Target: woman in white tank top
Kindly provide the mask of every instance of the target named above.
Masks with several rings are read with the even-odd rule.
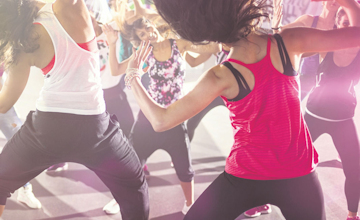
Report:
[[[45,77],[44,84],[36,105],[37,110],[30,112],[23,126],[6,145],[0,156],[0,216],[2,213],[7,199],[13,191],[20,187],[51,165],[64,162],[74,162],[83,164],[95,172],[98,177],[107,185],[121,207],[122,218],[135,220],[148,219],[149,214],[147,184],[138,157],[123,135],[116,117],[111,117],[105,110],[105,105],[100,80],[99,62],[94,32],[88,10],[83,0],[58,0],[52,4],[31,0],[6,0],[0,2],[0,55],[9,73],[8,79],[0,94],[0,112],[4,113],[13,106],[25,88],[30,71],[30,67],[34,66],[43,70]]]

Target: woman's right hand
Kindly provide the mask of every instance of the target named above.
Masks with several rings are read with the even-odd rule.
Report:
[[[143,72],[143,67],[152,49],[152,46],[150,45],[150,41],[146,42],[145,41],[141,42],[140,48],[137,50],[136,51],[134,47],[133,50],[133,54],[130,59],[128,65],[128,69],[138,69],[142,74]]]
[[[118,31],[114,30],[112,26],[108,24],[104,24],[102,27],[102,29],[106,36],[108,44],[111,45],[117,44],[116,43],[119,37],[119,35]]]

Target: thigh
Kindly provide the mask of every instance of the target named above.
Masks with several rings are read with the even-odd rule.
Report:
[[[257,190],[255,185],[256,181],[237,178],[224,172],[219,175],[201,195],[195,202],[185,217],[184,220],[198,220],[202,219],[211,220],[235,220],[240,214],[249,209],[267,203],[264,201],[254,197],[254,192]]]
[[[274,181],[272,187],[273,189],[270,193],[272,194],[270,203],[278,206],[286,219],[297,220],[325,220],[324,200],[322,191],[321,186],[316,173],[314,172],[312,173],[301,177],[283,180]]]
[[[8,141],[0,155],[0,196],[1,198],[5,197],[35,177],[48,167],[58,162],[54,157],[43,149],[34,134],[36,131],[32,129],[31,117],[32,113],[30,113],[28,119],[18,132]]]
[[[119,129],[115,128],[119,126],[115,123],[111,122],[109,129],[114,131],[113,133],[102,140],[100,145],[86,153],[87,154],[78,161],[94,171],[96,174],[110,190],[112,194],[121,207],[121,213],[123,219],[143,220],[148,219],[149,209],[148,192],[148,188],[141,164],[134,150],[127,140],[122,134]]]

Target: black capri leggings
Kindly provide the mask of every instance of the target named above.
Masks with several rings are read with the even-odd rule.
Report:
[[[345,194],[347,201],[348,206],[348,210],[352,212],[357,212],[360,198],[360,151],[359,140],[357,134],[355,125],[353,119],[348,120],[339,122],[331,122],[319,119],[312,116],[306,113],[304,117],[308,127],[313,141],[315,141],[321,134],[328,133],[332,138],[334,144],[340,156],[342,161],[343,171],[346,177],[345,184]]]
[[[155,132],[152,127],[150,123],[141,111],[140,111],[137,119],[135,123],[132,131],[130,135],[130,140],[142,164],[145,164],[148,157],[154,152],[159,149],[163,149],[170,154],[177,175],[180,181],[185,182],[191,182],[194,176],[194,172],[191,165],[190,145],[185,125],[181,124],[167,131],[161,132]]]
[[[188,135],[191,142],[194,136],[195,130],[203,118],[209,111],[218,106],[225,106],[225,104],[223,100],[219,97],[218,97],[212,101],[208,106],[196,115],[189,119],[186,124],[187,125]]]
[[[135,152],[121,132],[116,117],[112,117],[106,112],[99,115],[79,115],[63,113],[45,112],[36,111],[30,112],[24,124],[18,132],[8,141],[0,155],[0,204],[5,205],[7,197],[14,191],[35,177],[51,165],[64,162],[76,162],[84,165],[95,173],[109,189],[121,208],[122,219],[127,220],[147,220],[149,215],[148,189],[144,174],[139,160]]]
[[[319,181],[316,173],[314,172],[304,176],[296,178],[277,180],[253,180],[238,178],[223,171],[201,195],[196,201],[183,220],[234,220],[243,212],[254,207],[269,203],[278,206],[286,219],[291,220],[322,220],[326,219],[324,209],[323,195]]]

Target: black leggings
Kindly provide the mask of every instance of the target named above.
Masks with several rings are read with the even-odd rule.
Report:
[[[320,184],[316,172],[301,177],[281,180],[253,180],[238,178],[223,171],[201,195],[196,201],[183,220],[234,220],[243,212],[254,207],[269,203],[278,206],[286,219],[293,220],[325,220],[323,196]]]
[[[122,130],[124,135],[128,138],[132,127],[134,123],[134,118],[132,110],[128,101],[126,93],[123,90],[123,76],[120,81],[119,84],[114,87],[108,89],[104,89],[104,97],[106,105],[106,110],[111,114],[112,114],[116,115],[117,119],[120,124],[121,130]]]
[[[331,122],[319,119],[312,116],[306,113],[304,117],[308,127],[313,141],[315,141],[321,134],[328,133],[332,138],[334,144],[341,158],[342,162],[343,170],[346,178],[345,183],[345,193],[347,201],[348,206],[348,210],[352,212],[357,212],[360,198],[360,147],[355,125],[353,119],[348,120],[339,122]]]
[[[140,110],[137,120],[134,125],[132,131],[130,135],[130,140],[142,164],[145,164],[148,157],[154,152],[159,149],[162,149],[168,152],[171,157],[177,175],[180,181],[185,182],[190,182],[193,180],[194,174],[191,163],[190,146],[185,126],[183,123],[167,131],[161,132],[155,132],[150,123]]]
[[[219,97],[218,97],[212,101],[208,106],[196,115],[188,120],[186,126],[187,124],[188,135],[191,142],[194,136],[195,130],[201,121],[202,119],[209,111],[218,106],[225,106],[225,104],[223,100]]]
[[[84,165],[95,173],[109,189],[121,208],[122,219],[131,220],[148,220],[149,212],[148,189],[142,167],[135,152],[126,139],[119,128],[119,124],[114,117],[110,117],[108,113],[104,113],[99,115],[80,115],[61,113],[42,112],[38,111],[35,112],[30,112],[24,124],[18,132],[8,141],[0,155],[0,204],[5,205],[7,197],[13,192],[27,182],[35,177],[51,165],[63,162],[76,162]]]

